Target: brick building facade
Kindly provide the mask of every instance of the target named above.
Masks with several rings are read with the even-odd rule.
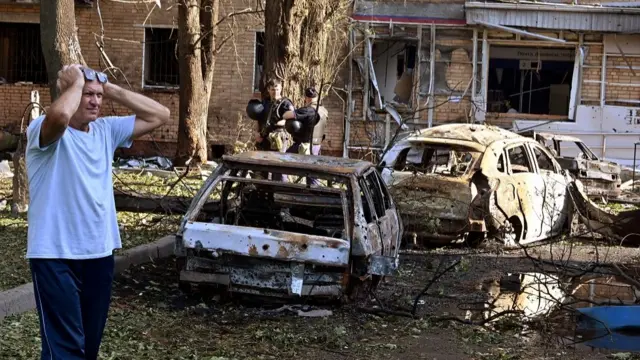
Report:
[[[124,76],[116,71],[117,84],[141,92],[159,101],[171,109],[171,121],[147,137],[136,141],[130,153],[147,156],[156,155],[173,156],[178,132],[178,70],[176,42],[177,38],[177,7],[174,2],[162,0],[162,9],[153,8],[153,3],[141,3],[108,1],[94,2],[90,5],[76,4],[76,19],[80,44],[87,65],[97,69],[104,69],[108,66],[96,43],[101,39],[104,43],[104,52],[113,65],[121,69]],[[234,41],[229,41],[217,56],[209,115],[209,137],[212,145],[233,145],[236,140],[246,141],[251,138],[255,123],[246,117],[245,108],[248,100],[256,94],[255,81],[260,75],[259,68],[262,58],[260,42],[262,28],[253,16],[235,16]],[[39,41],[39,4],[24,1],[0,0],[0,111],[0,127],[19,124],[25,108],[29,103],[31,90],[39,90],[42,104],[48,106],[50,101],[46,72]],[[340,154],[343,124],[343,106],[336,97],[328,97],[324,102],[331,115],[327,128],[328,133],[325,151]],[[256,3],[246,0],[221,1],[224,6],[223,13],[242,10]],[[125,114],[126,110],[105,101],[102,114]],[[220,26],[220,39],[229,35],[229,26]]]
[[[593,128],[609,122],[633,135],[640,123],[640,114],[634,115],[640,100],[640,38],[636,35],[623,35],[639,23],[640,10],[632,7],[607,7],[608,0],[561,1],[508,3],[497,1],[430,0],[417,1],[399,0],[371,1],[357,0],[352,15],[355,24],[350,37],[350,60],[346,61],[335,86],[340,89],[324,100],[330,112],[325,151],[333,155],[355,155],[380,150],[397,130],[396,112],[412,129],[449,122],[486,122],[509,128],[549,123],[581,128],[580,119],[591,118]],[[88,6],[76,6],[76,16],[83,55],[91,67],[106,68],[95,41],[103,39],[105,53],[114,66],[121,68],[132,87],[160,101],[172,109],[172,121],[152,134],[152,138],[136,141],[134,153],[173,155],[178,126],[177,62],[175,52],[177,10],[175,4],[162,0],[162,10],[151,5],[104,1]],[[209,117],[210,140],[212,144],[233,144],[237,139],[248,140],[254,123],[246,119],[244,111],[247,101],[253,96],[261,62],[261,27],[255,17],[237,17],[234,42],[226,45],[217,58]],[[44,64],[39,58],[39,7],[21,0],[0,0],[0,53],[0,74],[7,82],[0,86],[0,126],[19,122],[32,89],[39,90],[45,106],[49,98]],[[252,6],[249,0],[224,1],[226,12]],[[631,112],[629,126],[613,121],[611,117],[624,117]],[[122,114],[124,110],[105,103],[105,112]],[[605,144],[590,144],[604,154]],[[127,87],[121,75],[117,81]],[[221,38],[229,30],[222,27]]]

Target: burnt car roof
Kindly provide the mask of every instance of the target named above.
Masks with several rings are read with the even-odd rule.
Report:
[[[519,134],[528,137],[533,137],[535,133],[535,135],[539,136],[545,140],[553,140],[573,142],[582,142],[582,140],[576,137],[568,135],[555,134],[546,132],[526,131]]]
[[[497,141],[503,141],[513,139],[523,139],[524,137],[516,133],[495,126],[480,124],[444,124],[429,128],[423,129],[416,132],[409,136],[405,141],[412,142],[426,142],[449,143],[469,146],[477,150],[482,151],[488,146]]]
[[[326,156],[322,156],[304,155],[292,153],[282,153],[274,151],[249,151],[232,155],[223,155],[223,162],[228,163],[237,163],[251,165],[271,166],[275,167],[303,169],[342,175],[360,175],[370,168],[374,166],[371,162],[355,159]]]

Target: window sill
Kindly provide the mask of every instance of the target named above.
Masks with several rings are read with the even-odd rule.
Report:
[[[46,83],[42,83],[26,82],[7,82],[5,83],[0,83],[0,86],[21,86],[40,87],[44,87],[48,88],[50,86]]]
[[[538,114],[516,113],[502,113],[488,112],[485,117],[486,120],[496,120],[500,119],[515,120],[539,120],[562,121],[571,121],[567,115],[552,115]]]
[[[148,93],[177,93],[179,90],[179,86],[171,87],[163,87],[157,86],[159,87],[151,86],[143,86],[141,91]]]
[[[19,6],[32,6],[36,5],[39,6],[40,4],[40,0],[34,0],[28,1],[24,0],[20,1],[12,0],[0,0],[0,4],[9,4]],[[93,6],[93,1],[88,1],[76,0],[74,4],[76,8],[92,8]]]

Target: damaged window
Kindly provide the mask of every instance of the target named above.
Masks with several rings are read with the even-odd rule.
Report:
[[[388,198],[388,194],[384,192],[375,172],[371,171],[368,175],[365,176],[366,181],[366,185],[369,189],[376,213],[378,217],[382,217],[386,215],[386,210],[390,208],[390,203]]]
[[[488,88],[487,112],[567,116],[569,111],[573,75],[575,59],[575,49],[563,48],[522,47],[506,46],[491,46],[487,84]]]
[[[37,84],[47,84],[48,80],[46,66],[40,43],[40,28],[39,24],[18,23],[4,23],[0,22],[0,84],[23,82]]]
[[[505,173],[504,159],[504,155],[502,154],[501,154],[497,162],[497,170],[502,173]]]
[[[521,145],[508,149],[509,162],[510,162],[512,173],[528,173],[533,172],[524,146]]]
[[[345,221],[348,217],[343,198],[345,191],[323,186],[311,188],[301,185],[247,177],[248,171],[233,171],[222,177],[208,197],[212,200],[219,200],[220,208],[217,216],[207,216],[201,213],[197,221],[276,230],[336,238],[346,238]]]
[[[373,215],[374,211],[365,191],[366,184],[361,180],[360,183],[360,195],[362,203],[362,208],[364,213],[365,221],[370,224],[373,220]]]
[[[177,48],[178,34],[178,30],[170,28],[145,28],[144,54],[143,58],[144,64],[144,81],[143,85],[146,87],[172,87],[179,86],[180,82],[178,64]]]
[[[474,157],[472,151],[458,150],[445,146],[427,146],[412,147],[406,150],[406,158],[401,159],[404,161],[397,163],[395,169],[399,171],[407,171],[448,176],[461,176],[467,173],[473,163]]]
[[[541,149],[535,146],[533,148],[537,163],[541,171],[542,170],[548,171],[552,172],[556,172],[552,162],[551,158],[544,153]]]
[[[570,141],[558,141],[558,147],[560,150],[559,156],[566,158],[571,158],[587,160],[597,160],[597,157],[594,155],[584,147],[584,144],[580,144],[576,142]]]

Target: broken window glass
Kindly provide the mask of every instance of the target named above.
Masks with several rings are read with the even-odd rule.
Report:
[[[456,149],[446,146],[420,146],[411,147],[408,151],[405,163],[401,171],[409,171],[442,175],[447,176],[460,176],[466,174],[471,167],[474,157],[471,151]]]
[[[533,172],[526,153],[525,147],[521,145],[508,149],[508,154],[511,167],[513,173],[522,173]]]

